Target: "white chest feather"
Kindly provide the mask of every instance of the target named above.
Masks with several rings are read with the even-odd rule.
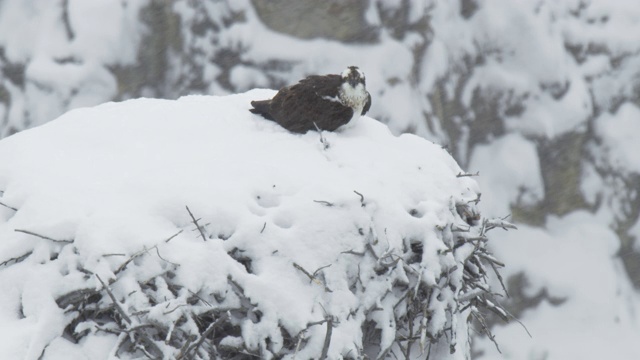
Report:
[[[353,116],[349,123],[356,119],[360,117],[367,100],[368,94],[363,84],[359,84],[354,87],[347,83],[341,84],[340,92],[339,96],[341,101],[344,105],[352,108],[354,112]]]

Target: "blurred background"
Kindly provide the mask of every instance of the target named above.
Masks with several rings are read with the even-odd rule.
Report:
[[[395,134],[409,132],[446,146],[462,167],[478,176],[483,192],[481,208],[485,217],[510,217],[520,230],[490,233],[494,253],[507,264],[503,272],[510,296],[501,301],[525,325],[532,336],[517,322],[492,321],[492,328],[503,355],[481,334],[474,335],[473,359],[639,359],[640,347],[634,345],[640,337],[640,243],[640,2],[632,0],[358,0],[155,0],[1,0],[0,5],[0,139],[43,124],[72,109],[140,97],[175,99],[190,94],[219,95],[243,92],[256,87],[277,89],[311,74],[339,73],[348,65],[357,65],[366,73],[373,104],[369,115],[387,124]]]

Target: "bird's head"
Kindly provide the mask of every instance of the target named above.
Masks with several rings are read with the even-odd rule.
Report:
[[[365,76],[363,72],[359,68],[355,66],[350,66],[342,72],[341,75],[343,83],[348,83],[351,87],[355,89],[360,83],[364,89],[365,85]]]

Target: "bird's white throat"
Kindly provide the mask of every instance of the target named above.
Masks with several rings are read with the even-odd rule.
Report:
[[[368,97],[368,94],[363,84],[358,84],[354,87],[347,82],[346,82],[341,85],[340,94],[340,99],[343,104],[350,107],[354,110],[354,115],[359,115],[361,114]]]
[[[356,120],[361,116],[362,112],[368,98],[368,94],[363,84],[358,84],[354,87],[347,82],[346,82],[341,85],[339,97],[343,105],[351,107],[353,110],[353,115],[347,124],[343,125],[342,128],[346,128],[352,126]]]

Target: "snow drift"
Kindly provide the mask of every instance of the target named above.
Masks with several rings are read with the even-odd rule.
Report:
[[[487,276],[502,264],[485,250],[487,229],[508,224],[482,219],[476,207],[480,197],[477,185],[440,146],[413,135],[393,136],[385,125],[363,116],[354,127],[335,133],[294,135],[248,111],[250,100],[272,97],[273,90],[257,90],[224,97],[188,96],[176,101],[141,99],[74,110],[45,125],[8,137],[0,142],[0,282],[4,285],[0,297],[0,359],[195,358],[315,358],[410,357],[439,354],[462,359],[469,353],[467,319],[482,319],[482,310],[488,308],[504,315],[493,299]]]

